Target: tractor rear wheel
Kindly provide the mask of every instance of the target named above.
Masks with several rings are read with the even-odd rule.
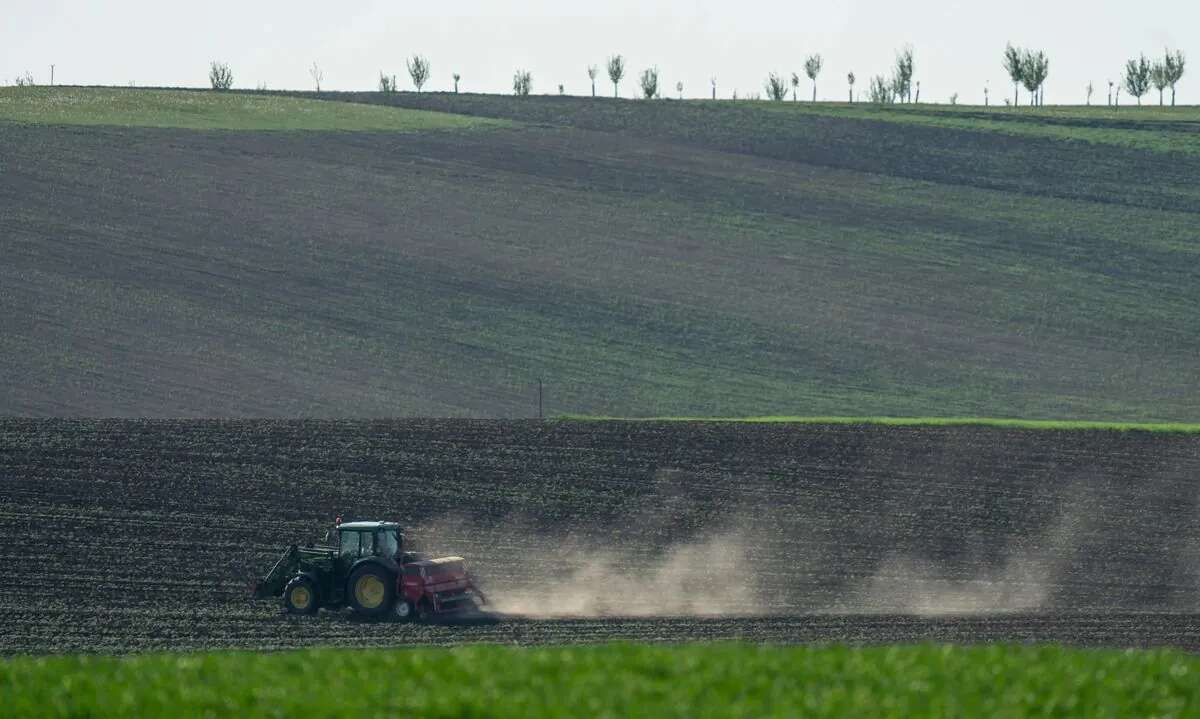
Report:
[[[348,590],[350,605],[356,612],[368,617],[379,617],[391,610],[395,601],[395,580],[385,568],[369,563],[355,571],[350,577]]]
[[[317,591],[315,584],[308,576],[298,575],[290,580],[284,589],[282,594],[284,607],[288,613],[297,614],[313,614],[318,610],[319,606]]]

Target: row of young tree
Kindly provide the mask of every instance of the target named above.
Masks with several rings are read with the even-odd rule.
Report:
[[[1183,77],[1186,65],[1186,59],[1182,51],[1167,51],[1162,59],[1149,60],[1143,53],[1138,58],[1127,61],[1121,85],[1141,103],[1141,98],[1153,87],[1159,92],[1159,106],[1164,105],[1164,96],[1166,88],[1171,88],[1171,107],[1176,105],[1176,86]],[[1121,86],[1117,87],[1116,101],[1118,105]],[[1113,82],[1109,80],[1110,96],[1112,93]]]
[[[1165,89],[1171,88],[1171,105],[1175,106],[1177,85],[1184,75],[1186,60],[1184,52],[1167,50],[1162,58],[1151,60],[1143,54],[1127,62],[1120,83],[1109,80],[1108,105],[1119,105],[1122,89],[1136,98],[1139,105],[1152,86],[1159,91],[1159,104],[1164,105]],[[1015,47],[1010,43],[1005,48],[1002,65],[1014,86],[1013,106],[1020,105],[1020,87],[1026,88],[1031,106],[1043,106],[1045,99],[1045,84],[1049,75],[1050,61],[1045,52]],[[898,52],[890,75],[876,75],[869,80],[867,101],[877,104],[915,103],[920,101],[920,81],[915,81],[915,53],[910,45]],[[785,100],[790,92],[793,101],[797,101],[801,77],[796,71],[788,75],[771,71],[764,84],[767,97],[775,101]],[[427,57],[415,54],[405,62],[414,89],[421,93],[431,76],[433,67]],[[620,96],[620,84],[626,76],[626,60],[621,54],[608,57],[605,67],[615,98]],[[656,66],[643,70],[638,79],[643,99],[660,98],[660,75]],[[228,64],[213,61],[210,66],[210,85],[217,90],[229,90],[233,83],[233,74]],[[812,83],[812,101],[817,102],[817,80],[824,67],[824,59],[819,53],[806,57],[803,72]],[[513,94],[530,95],[533,86],[531,72],[519,69],[513,76]],[[380,72],[378,90],[385,93],[399,91],[396,76]],[[309,72],[318,92],[325,75],[315,61]],[[596,82],[600,68],[590,64],[587,68],[592,97],[596,97]],[[847,76],[850,103],[855,102],[856,74],[850,71]],[[461,74],[452,73],[454,93],[458,93]],[[1087,104],[1091,104],[1094,87],[1090,82],[1086,88]],[[711,80],[713,100],[717,95],[717,81],[714,76]],[[990,89],[984,88],[985,105],[990,105]],[[675,88],[682,99],[683,83],[677,82]],[[559,93],[563,93],[563,85],[558,85]],[[950,102],[958,101],[956,93]]]

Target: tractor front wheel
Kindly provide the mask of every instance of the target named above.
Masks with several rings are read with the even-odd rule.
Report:
[[[352,574],[349,581],[349,598],[351,607],[363,616],[377,618],[382,616],[392,609],[395,599],[395,580],[388,571],[379,566],[371,564],[361,567]]]
[[[284,607],[287,612],[293,614],[313,614],[317,611],[319,606],[317,592],[315,584],[308,576],[300,575],[291,579],[285,587],[282,594]]]

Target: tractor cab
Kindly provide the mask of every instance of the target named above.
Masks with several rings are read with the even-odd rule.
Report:
[[[377,557],[398,565],[403,557],[404,537],[403,531],[399,524],[390,522],[360,522],[337,523],[333,533],[340,563],[352,564],[359,559],[370,557]]]

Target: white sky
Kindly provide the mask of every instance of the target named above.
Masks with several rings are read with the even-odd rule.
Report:
[[[7,84],[28,70],[39,84],[48,82],[51,62],[59,84],[206,86],[208,61],[218,58],[231,64],[237,87],[312,88],[307,68],[316,60],[324,70],[326,89],[374,89],[380,70],[398,75],[403,90],[409,87],[403,60],[415,51],[430,57],[433,74],[427,89],[450,89],[452,72],[461,72],[463,91],[510,92],[512,72],[519,67],[532,71],[535,93],[557,92],[559,82],[572,94],[588,93],[586,67],[619,52],[629,64],[621,95],[632,96],[638,71],[655,64],[672,96],[676,81],[683,81],[685,96],[709,96],[709,77],[717,76],[719,97],[759,92],[769,71],[801,72],[805,55],[819,51],[827,62],[818,87],[822,99],[845,99],[847,71],[855,70],[862,88],[870,75],[887,73],[897,47],[914,45],[923,100],[944,102],[957,91],[961,102],[981,102],[984,83],[990,84],[995,102],[1012,91],[999,62],[1006,42],[1047,50],[1052,62],[1046,102],[1082,102],[1087,81],[1096,83],[1096,101],[1103,104],[1109,78],[1117,78],[1125,59],[1140,52],[1159,55],[1165,46],[1185,50],[1192,65],[1179,87],[1179,103],[1200,103],[1200,2],[1193,0],[1090,1],[1012,0],[984,4],[955,0],[865,0],[839,3],[683,0],[594,0],[530,0],[520,3],[457,0],[451,4],[374,0],[352,2],[222,0],[182,3],[165,0],[4,0],[4,24],[0,28],[0,79]],[[602,69],[597,91],[612,94]]]

